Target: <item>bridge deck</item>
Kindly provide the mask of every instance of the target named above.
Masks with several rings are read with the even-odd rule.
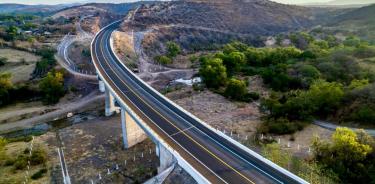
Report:
[[[185,160],[212,183],[300,183],[293,178],[266,164],[255,157],[209,129],[192,117],[170,103],[152,90],[137,78],[118,61],[110,47],[110,41],[111,33],[117,28],[118,23],[109,26],[102,30],[95,38],[92,45],[93,61],[96,68],[102,78],[119,97],[150,127],[170,146],[179,153],[181,157]]]

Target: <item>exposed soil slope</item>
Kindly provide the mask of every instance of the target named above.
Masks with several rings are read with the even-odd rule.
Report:
[[[263,42],[260,41],[259,36],[267,36],[276,34],[310,27],[316,24],[322,14],[327,12],[312,8],[301,7],[281,4],[265,0],[186,0],[184,1],[176,1],[153,4],[142,5],[135,14],[133,21],[126,21],[122,26],[123,31],[134,29],[136,31],[143,31],[147,33],[144,37],[142,45],[145,49],[145,53],[151,57],[159,54],[165,51],[165,42],[170,41],[178,42],[185,51],[205,49],[215,49],[220,45],[229,42],[233,40],[237,40],[257,46],[262,46]]]
[[[134,24],[139,26],[150,27],[155,25],[168,24],[187,24],[196,27],[205,27],[220,30],[225,30],[238,33],[264,35],[287,31],[311,25],[313,20],[313,12],[308,8],[279,4],[274,2],[263,0],[187,0],[185,1],[178,1],[165,3],[152,6],[145,5],[140,8],[135,17]]]

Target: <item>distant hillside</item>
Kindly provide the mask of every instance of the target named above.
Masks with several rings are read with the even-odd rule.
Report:
[[[56,12],[52,17],[57,18],[61,16],[66,17],[72,17],[86,15],[90,15],[94,13],[106,13],[114,15],[124,15],[130,10],[142,4],[151,3],[153,3],[153,1],[142,1],[144,2],[124,3],[117,4],[107,3],[91,3],[75,6],[64,8]]]
[[[146,36],[143,42],[143,46],[150,55],[158,52],[164,48],[163,43],[173,40],[179,43],[185,50],[204,49],[216,49],[218,45],[227,43],[232,40],[240,40],[247,43],[257,45],[261,45],[259,37],[273,35],[283,32],[288,32],[311,27],[323,18],[317,18],[317,12],[324,13],[328,11],[321,9],[317,9],[281,4],[265,0],[185,0],[160,3],[155,5],[147,5],[143,6],[137,11],[133,23],[123,24],[123,30],[127,30],[129,26],[137,30],[157,29]]]
[[[70,7],[75,5],[76,4],[71,4],[51,5],[32,5],[14,4],[0,4],[0,13],[20,14],[31,14],[35,15],[46,16],[51,14],[64,8]]]
[[[344,13],[333,18],[327,25],[333,29],[346,31],[353,34],[357,35],[364,39],[373,43],[375,43],[375,4],[373,5],[372,5],[360,8]]]
[[[358,24],[363,24],[361,25],[368,24],[374,24],[375,22],[375,4],[368,6],[353,10],[338,16],[333,19],[333,22],[337,23],[335,24],[340,24],[344,22],[350,22]]]
[[[285,5],[264,0],[187,0],[185,1],[178,1],[165,3],[161,5],[149,6],[143,6],[138,12],[135,18],[136,23],[147,25],[149,26],[163,24],[174,24],[179,23],[184,24],[188,24],[192,26],[200,26],[241,33],[254,33],[264,35],[276,33],[311,26],[314,18],[311,10],[307,8],[295,6]]]
[[[375,2],[375,0],[354,0],[356,1],[350,0],[335,0],[331,1],[327,3],[324,4],[335,5],[347,5],[358,4],[367,5],[374,4]]]
[[[332,0],[334,1],[324,2],[318,2],[306,3],[300,4],[300,5],[316,7],[336,7],[343,8],[348,7],[346,8],[360,7],[367,6],[375,3],[375,0],[355,0],[357,1],[349,0]]]

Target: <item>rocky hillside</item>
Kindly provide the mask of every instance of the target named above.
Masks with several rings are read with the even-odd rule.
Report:
[[[179,43],[184,50],[214,49],[219,45],[234,40],[238,40],[255,45],[262,45],[259,41],[259,36],[267,36],[300,29],[308,28],[316,24],[319,15],[325,11],[310,8],[280,4],[266,0],[184,0],[161,3],[153,5],[144,5],[139,8],[135,15],[134,20],[130,23],[123,24],[122,29],[125,31],[131,28],[137,30],[148,30],[148,34],[144,36],[143,44],[147,54],[156,55],[165,48],[163,44],[167,41],[174,41]]]
[[[55,12],[65,8],[73,6],[73,4],[50,5],[32,5],[14,4],[0,4],[0,13],[4,13],[21,14],[30,14],[34,15],[47,16],[54,13]]]
[[[360,8],[351,10],[333,17],[325,26],[329,28],[329,29],[343,31],[347,32],[347,34],[352,34],[360,36],[363,39],[372,43],[375,43],[375,4],[371,5]]]
[[[166,3],[152,6],[142,6],[136,15],[135,20],[135,24],[142,26],[150,26],[164,24],[188,24],[194,27],[203,27],[238,33],[254,34],[261,35],[266,35],[311,26],[314,19],[313,13],[310,9],[302,7],[293,6],[280,4],[265,0],[186,0]]]

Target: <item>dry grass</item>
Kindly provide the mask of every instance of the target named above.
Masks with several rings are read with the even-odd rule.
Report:
[[[0,49],[0,57],[4,57],[8,59],[8,62],[20,62],[23,60],[26,62],[33,63],[39,60],[41,58],[33,54],[26,52],[13,49]]]
[[[13,49],[0,49],[0,57],[4,57],[8,59],[7,64],[4,66],[0,67],[0,73],[3,72],[8,72],[12,74],[12,82],[14,83],[18,83],[23,82],[29,80],[30,77],[35,67],[35,63],[41,58],[31,53],[30,53]]]
[[[3,108],[0,108],[0,124],[4,123],[17,121],[22,119],[23,118],[29,118],[33,116],[37,115],[43,112],[46,108],[47,107],[43,106],[42,102],[31,102],[29,103],[19,103],[12,105],[7,106]]]
[[[58,164],[57,160],[55,156],[55,147],[47,143],[50,138],[54,137],[54,133],[48,133],[41,136],[35,137],[33,148],[40,147],[46,150],[48,155],[46,165],[48,171],[41,179],[33,180],[29,177],[44,167],[43,165],[31,166],[29,172],[29,176],[28,181],[32,184],[49,183],[51,180],[51,169],[54,165]],[[14,170],[12,166],[2,166],[0,169],[0,183],[22,183],[25,179],[26,169],[22,170]],[[29,148],[30,142],[16,142],[10,143],[5,146],[6,154],[11,157],[15,157],[18,155],[23,154],[24,149]]]
[[[27,65],[21,64],[11,65],[11,64],[0,67],[0,73],[5,72],[9,73],[13,76],[12,77],[11,81],[14,83],[19,83],[24,82],[29,80],[35,68],[35,63],[31,64],[25,64]]]
[[[131,62],[136,62],[137,60],[137,56],[134,49],[134,41],[132,33],[126,32],[115,31],[113,34],[114,34],[113,39],[114,37],[114,45],[116,49],[116,51],[118,55],[122,61]]]

